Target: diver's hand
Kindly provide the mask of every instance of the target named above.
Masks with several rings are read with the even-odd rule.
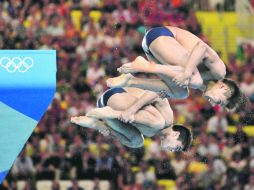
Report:
[[[185,87],[189,85],[191,74],[190,72],[183,72],[177,75],[177,76],[173,78],[173,82],[177,83],[175,84],[181,87]]]
[[[126,123],[132,123],[134,120],[134,114],[132,110],[126,109],[128,110],[123,111],[120,115],[118,119],[123,122]]]

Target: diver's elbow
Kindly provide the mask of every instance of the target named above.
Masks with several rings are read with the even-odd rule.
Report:
[[[220,67],[217,67],[219,68],[215,70],[217,71],[215,71],[217,75],[217,79],[219,80],[225,78],[226,74],[226,67],[223,61],[220,62]]]

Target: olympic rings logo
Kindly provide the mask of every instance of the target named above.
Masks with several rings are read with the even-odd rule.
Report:
[[[34,64],[34,60],[30,57],[26,57],[22,59],[23,58],[17,57],[10,58],[8,57],[4,57],[0,58],[0,66],[6,69],[8,72],[13,73],[17,71],[24,73],[28,71]]]

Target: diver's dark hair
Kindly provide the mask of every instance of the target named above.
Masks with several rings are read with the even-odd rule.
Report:
[[[236,82],[230,79],[226,78],[225,78],[221,81],[224,83],[229,87],[232,93],[231,97],[228,98],[228,104],[225,106],[230,110],[237,110],[242,109],[244,108],[246,103],[248,100],[248,99],[241,91],[239,87]]]
[[[184,147],[180,150],[182,151],[187,151],[191,144],[193,139],[192,134],[189,128],[186,127],[182,125],[176,124],[174,126],[173,124],[173,129],[174,131],[178,131],[180,134],[178,138],[178,140],[182,142],[183,146]]]

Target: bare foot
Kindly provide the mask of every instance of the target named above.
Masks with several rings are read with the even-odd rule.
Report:
[[[121,112],[119,111],[114,110],[108,106],[100,108],[97,108],[93,109],[86,114],[86,116],[100,119],[114,119],[118,118]]]
[[[110,129],[108,127],[107,128],[103,122],[98,120],[98,119],[85,116],[81,116],[77,117],[71,117],[71,122],[75,124],[79,125],[83,127],[95,129],[99,131],[102,135],[107,136],[110,134]]]
[[[129,74],[123,74],[117,77],[111,78],[109,78],[106,82],[108,87],[127,87],[129,86],[129,82],[133,77],[134,79],[133,75]]]
[[[121,73],[125,74],[130,73],[143,72],[147,72],[147,73],[151,72],[151,66],[152,66],[154,65],[141,56],[138,56],[134,61],[127,63],[123,65],[119,68],[117,70]]]
[[[71,122],[75,124],[79,125],[83,127],[92,128],[96,128],[96,127],[95,123],[99,120],[98,119],[85,116],[80,116],[78,117],[71,117]]]

